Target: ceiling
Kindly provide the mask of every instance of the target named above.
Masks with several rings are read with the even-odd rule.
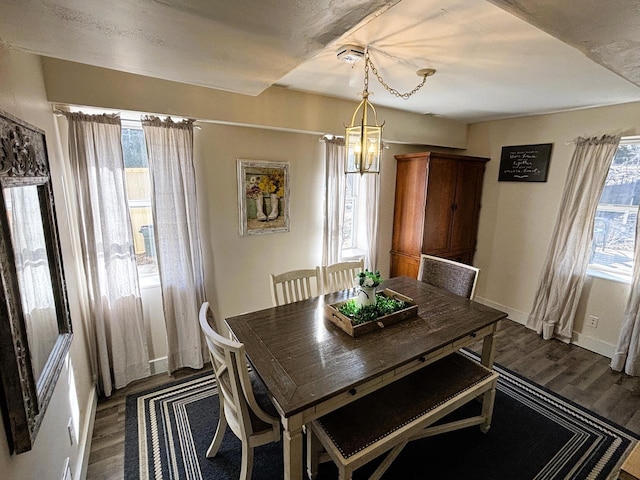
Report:
[[[421,68],[436,68],[436,72],[420,91],[406,100],[391,95],[370,75],[371,102],[377,105],[471,122],[629,102],[640,100],[640,1],[628,0],[424,0],[138,0],[2,0],[0,22],[0,43],[37,54],[144,75],[256,96],[271,85],[356,100],[363,87],[364,63],[349,65],[336,59],[336,49],[343,44],[368,45],[372,61],[387,84],[401,92],[411,91],[422,79],[415,74]]]

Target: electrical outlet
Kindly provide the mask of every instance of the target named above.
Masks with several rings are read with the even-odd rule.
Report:
[[[72,447],[74,444],[74,432],[73,419],[71,416],[69,419],[67,429],[68,427],[68,432],[70,444]]]
[[[599,319],[598,317],[591,315],[589,315],[588,320],[588,326],[592,328],[597,328]]]

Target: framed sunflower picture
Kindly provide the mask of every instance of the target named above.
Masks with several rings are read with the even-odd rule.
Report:
[[[238,159],[237,164],[238,186],[239,220],[240,236],[254,235],[289,232],[289,205],[290,201],[289,190],[289,163]]]

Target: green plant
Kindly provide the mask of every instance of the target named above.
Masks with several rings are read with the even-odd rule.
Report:
[[[338,309],[339,312],[349,318],[353,326],[373,321],[379,318],[406,308],[409,304],[407,302],[379,294],[377,297],[377,301],[375,305],[369,305],[361,307],[358,306],[356,299],[352,299],[342,304]]]
[[[375,287],[379,286],[382,281],[381,276],[379,271],[372,272],[366,269],[358,274],[359,280],[359,285],[362,287]]]

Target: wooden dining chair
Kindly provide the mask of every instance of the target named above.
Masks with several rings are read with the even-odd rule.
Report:
[[[322,267],[322,274],[324,290],[324,294],[352,288],[357,285],[357,275],[364,270],[364,260],[361,259],[357,261],[350,261],[337,263]]]
[[[282,305],[307,299],[321,294],[320,271],[319,266],[314,269],[304,269],[289,271],[276,275],[270,273],[272,298],[274,306]]]
[[[417,280],[430,284],[448,291],[457,295],[472,299],[474,298],[477,280],[480,269],[469,265],[438,257],[422,254]]]
[[[199,314],[200,326],[205,336],[217,382],[219,403],[219,416],[218,425],[212,441],[206,453],[207,458],[215,457],[222,443],[227,424],[242,443],[242,458],[240,480],[250,480],[252,473],[254,447],[280,441],[280,421],[276,410],[270,400],[267,390],[257,374],[248,371],[244,345],[224,337],[218,333],[215,321],[207,301],[201,307]]]

